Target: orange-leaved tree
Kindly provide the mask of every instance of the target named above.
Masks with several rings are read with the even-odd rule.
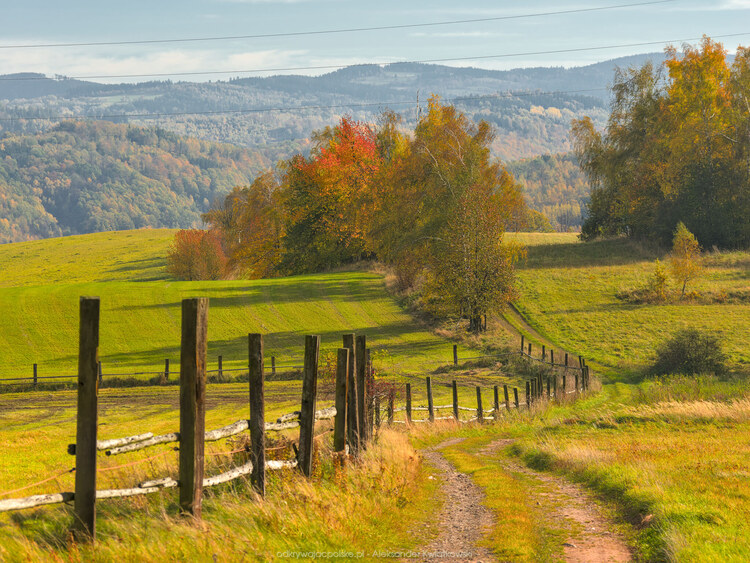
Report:
[[[221,279],[226,271],[227,259],[222,248],[220,239],[214,232],[196,229],[178,230],[167,254],[167,268],[169,273],[178,279],[188,281]]]

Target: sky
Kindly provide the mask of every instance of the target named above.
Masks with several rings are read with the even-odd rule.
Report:
[[[405,61],[438,61],[442,64],[497,69],[543,66],[581,66],[626,55],[663,50],[667,42],[711,36],[742,34],[734,37],[718,38],[731,54],[740,45],[750,45],[750,0],[674,0],[662,3],[574,13],[396,29],[237,39],[144,44],[30,47],[46,44],[182,39],[308,32],[382,26],[425,24],[461,20],[515,16],[633,4],[640,0],[510,1],[382,0],[370,2],[335,0],[131,0],[127,2],[107,0],[28,0],[4,3],[0,23],[0,74],[30,72],[86,78],[100,82],[134,82],[153,79],[202,81],[275,74],[321,74],[345,65]],[[648,42],[656,44],[609,48],[605,47]],[[572,50],[564,53],[539,53],[539,51]]]

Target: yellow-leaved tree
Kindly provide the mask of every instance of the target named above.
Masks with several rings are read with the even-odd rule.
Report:
[[[700,246],[694,235],[693,235],[681,221],[677,226],[676,230],[674,234],[672,252],[670,256],[670,265],[672,274],[676,281],[682,284],[681,298],[685,296],[686,287],[688,282],[698,277],[702,269],[702,260]]]

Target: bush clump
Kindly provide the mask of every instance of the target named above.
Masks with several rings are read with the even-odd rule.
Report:
[[[657,350],[657,358],[652,371],[657,374],[678,374],[692,375],[706,373],[721,373],[725,371],[725,356],[721,350],[720,342],[716,336],[696,329],[686,329],[678,332],[671,338],[663,343]]]

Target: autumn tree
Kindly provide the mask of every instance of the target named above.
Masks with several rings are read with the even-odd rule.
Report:
[[[205,280],[217,280],[222,278],[224,274],[227,260],[222,248],[220,239],[214,232],[205,230],[191,229],[189,230],[181,230],[176,233],[174,240],[168,251],[167,258],[167,271],[177,279],[188,281]]]
[[[684,297],[686,288],[688,282],[698,277],[702,269],[702,263],[700,247],[695,237],[686,227],[681,221],[677,227],[674,234],[672,251],[670,255],[670,266],[672,274],[676,281],[682,284],[681,297]]]

